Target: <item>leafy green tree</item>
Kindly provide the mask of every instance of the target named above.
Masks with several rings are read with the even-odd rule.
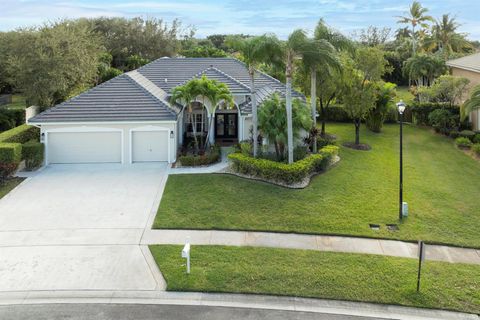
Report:
[[[261,64],[274,64],[278,62],[277,54],[281,48],[279,40],[273,35],[268,35],[266,34],[261,36],[245,38],[240,36],[235,36],[227,37],[225,42],[228,46],[241,54],[243,60],[247,66],[250,78],[250,92],[252,108],[253,142],[255,141],[253,149],[254,158],[258,153],[258,144],[255,142],[258,141],[258,121],[257,116],[258,112],[257,108],[256,93],[255,78],[256,68]]]
[[[432,16],[426,15],[428,9],[424,7],[417,1],[413,1],[406,16],[399,16],[397,23],[405,24],[409,24],[412,29],[410,34],[412,39],[412,51],[414,56],[417,50],[418,40],[419,35],[415,29],[418,25],[419,26],[424,29],[428,28],[429,26],[428,22],[433,22],[434,20]]]
[[[98,62],[101,50],[100,39],[85,25],[62,21],[40,27],[38,30],[32,29],[21,30],[12,45],[12,51],[8,61],[9,73],[15,75],[15,85],[26,97],[29,104],[34,104],[44,107],[49,107],[66,99],[84,90],[95,83],[98,69]]]
[[[381,80],[381,77],[388,71],[387,62],[384,57],[383,51],[377,48],[371,47],[360,47],[355,54],[355,60],[352,61],[346,57],[344,59],[345,72],[344,85],[342,96],[344,107],[349,117],[353,119],[355,127],[355,144],[360,145],[360,129],[361,121],[365,119],[370,110],[375,107],[376,97],[376,82]]]
[[[183,50],[181,52],[182,55],[186,57],[225,57],[227,56],[226,52],[213,46],[206,46],[202,45],[204,46],[195,46],[189,49]]]
[[[262,133],[275,148],[276,155],[278,160],[281,160],[285,158],[285,146],[288,140],[288,130],[286,110],[286,103],[285,99],[281,99],[278,94],[274,94],[263,102],[259,112],[259,127]],[[292,132],[294,137],[298,138],[302,129],[307,130],[310,128],[311,124],[310,116],[308,108],[300,99],[293,99],[292,104]]]
[[[137,69],[146,64],[150,62],[150,60],[142,57],[139,55],[135,54],[128,57],[127,56],[126,62],[126,66],[127,70],[132,70]]]
[[[404,73],[411,81],[412,79],[414,83],[417,87],[424,86],[430,86],[433,82],[435,78],[445,73],[446,69],[445,61],[435,56],[423,55],[414,56],[405,61],[403,68]]]
[[[370,109],[366,116],[365,123],[368,129],[374,132],[380,132],[382,128],[384,122],[387,116],[390,111],[394,106],[394,99],[396,95],[396,84],[391,83],[379,82],[375,91],[376,97],[374,107]]]
[[[470,82],[470,80],[466,78],[453,76],[449,75],[442,75],[436,79],[430,87],[420,87],[418,90],[419,101],[424,102],[435,102],[448,103],[451,107],[457,104],[468,90],[468,86]]]

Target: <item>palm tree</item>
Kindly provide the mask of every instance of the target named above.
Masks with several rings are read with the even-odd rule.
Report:
[[[279,47],[277,38],[273,35],[266,35],[246,38],[236,36],[230,37],[226,39],[226,44],[233,49],[240,53],[248,69],[250,80],[250,92],[252,108],[253,142],[253,154],[255,158],[258,153],[258,116],[255,83],[255,78],[256,68],[259,64],[264,63],[268,64],[275,63],[275,61]]]
[[[190,118],[190,122],[192,126],[192,132],[194,140],[195,151],[198,155],[199,150],[199,146],[196,129],[196,120],[193,114],[194,103],[199,95],[201,95],[201,89],[198,83],[199,79],[192,79],[185,84],[180,86],[175,87],[172,91],[170,99],[173,103],[178,103],[185,106]]]
[[[435,24],[432,28],[432,41],[437,48],[443,55],[446,61],[452,52],[461,52],[465,50],[472,49],[472,46],[470,42],[466,40],[464,35],[456,32],[460,24],[456,22],[455,18],[449,16],[449,14],[444,14],[440,20],[436,20]]]
[[[445,62],[441,58],[437,58],[434,56],[422,55],[418,55],[410,58],[404,63],[403,72],[409,79],[413,79],[414,82],[417,87],[424,86],[429,86],[433,83],[434,79],[444,73],[446,69]]]
[[[298,29],[290,34],[286,42],[284,42],[283,49],[283,53],[286,69],[285,73],[286,77],[286,91],[285,95],[286,99],[287,125],[287,135],[288,157],[288,163],[293,163],[293,139],[292,116],[292,80],[294,69],[294,60],[302,58],[302,54],[310,48],[309,41],[304,30]]]
[[[411,37],[412,35],[412,47],[413,55],[417,54],[416,53],[417,41],[417,36],[415,28],[419,26],[422,28],[428,28],[428,22],[433,22],[434,18],[428,15],[424,15],[428,12],[428,9],[423,7],[418,1],[413,1],[412,5],[410,6],[409,11],[407,16],[399,16],[397,23],[410,24],[412,28]]]
[[[213,119],[217,108],[219,103],[223,102],[225,106],[230,107],[234,106],[234,100],[232,95],[227,85],[212,79],[207,78],[206,76],[202,76],[200,85],[202,89],[202,94],[211,104],[207,107],[209,115],[207,136],[204,148],[206,149],[207,146],[214,143],[214,135],[212,134],[214,130],[213,125]]]
[[[312,39],[307,42],[305,47],[302,51],[302,57],[303,63],[310,75],[310,81],[311,87],[310,92],[312,124],[312,128],[316,128],[316,113],[317,98],[316,94],[317,82],[317,71],[320,69],[325,72],[329,72],[331,68],[340,69],[340,63],[337,57],[335,48],[333,47],[331,43],[323,39],[318,40]],[[317,137],[314,133],[312,144],[312,150],[315,154],[317,151]]]
[[[472,111],[473,111],[479,108],[480,108],[480,85],[478,85],[473,88],[469,99],[464,102],[464,103],[461,107],[461,117],[463,121]]]

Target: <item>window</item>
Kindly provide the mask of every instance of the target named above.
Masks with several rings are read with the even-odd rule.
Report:
[[[195,117],[196,125],[196,132],[199,133],[203,133],[206,128],[205,124],[205,120],[204,113],[199,113],[192,115]],[[191,122],[191,118],[188,114],[186,118],[187,132],[192,133],[193,131],[192,123]]]

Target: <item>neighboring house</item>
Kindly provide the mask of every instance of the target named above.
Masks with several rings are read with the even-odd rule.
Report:
[[[236,104],[233,109],[218,108],[215,113],[214,135],[217,142],[226,143],[233,143],[249,138],[251,125],[250,83],[248,70],[242,62],[232,58],[160,58],[138,69],[116,77],[44,112],[30,119],[28,123],[41,128],[41,138],[45,145],[46,164],[53,163],[85,163],[106,162],[130,164],[135,162],[166,161],[170,163],[176,160],[177,147],[183,143],[183,138],[192,134],[192,125],[183,105],[170,104],[169,98],[173,88],[186,82],[195,77],[206,76],[224,83],[229,87]],[[280,81],[258,71],[255,78],[258,104],[274,92],[285,93],[285,86]],[[194,109],[197,131],[204,135],[208,129],[208,110],[198,100]],[[292,91],[292,96],[304,98],[299,92]]]
[[[457,76],[466,78],[470,80],[469,88],[472,88],[477,85],[480,85],[480,53],[476,53],[471,55],[456,59],[447,61],[446,64],[451,68],[451,72],[453,76]],[[469,118],[474,130],[480,130],[480,108],[470,113]],[[470,93],[468,92],[462,99],[462,103],[468,98]]]

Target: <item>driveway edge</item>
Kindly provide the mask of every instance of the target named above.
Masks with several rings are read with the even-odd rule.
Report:
[[[445,319],[460,320],[480,320],[478,315],[449,311],[367,303],[318,299],[275,296],[238,294],[225,294],[190,292],[135,291],[32,291],[28,292],[0,292],[0,305],[52,304],[147,304],[170,305],[187,305],[279,310],[308,312],[383,318],[387,319],[410,320],[441,320]]]

